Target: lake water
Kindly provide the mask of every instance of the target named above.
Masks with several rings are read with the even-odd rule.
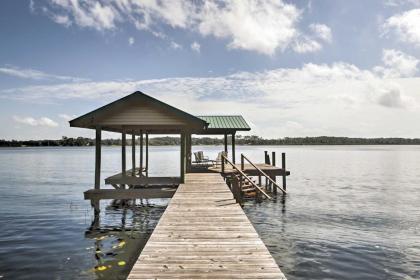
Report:
[[[274,151],[287,153],[287,165],[292,174],[288,179],[288,194],[283,200],[281,196],[275,201],[258,204],[248,203],[244,210],[288,279],[420,279],[420,146],[291,146],[261,147],[238,146],[238,154],[243,153],[256,162],[263,162],[263,150]],[[90,147],[63,148],[26,148],[0,149],[0,279],[124,279],[165,209],[168,200],[137,200],[136,206],[116,207],[108,201],[101,204],[101,216],[96,230],[92,230],[93,213],[88,202],[83,200],[83,191],[93,187],[94,169],[94,148]],[[179,150],[175,147],[150,147],[150,175],[177,175],[179,168]],[[120,147],[103,147],[102,179],[120,171]],[[222,147],[194,147],[193,150],[202,150],[212,159]]]

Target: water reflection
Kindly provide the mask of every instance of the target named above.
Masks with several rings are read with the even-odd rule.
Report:
[[[101,215],[94,215],[91,225],[87,229],[85,233],[85,237],[94,241],[92,246],[87,250],[92,252],[96,261],[95,266],[89,271],[94,273],[97,279],[126,279],[131,269],[151,234],[159,219],[166,207],[166,203],[146,200],[113,200],[110,204],[105,207],[105,212]]]

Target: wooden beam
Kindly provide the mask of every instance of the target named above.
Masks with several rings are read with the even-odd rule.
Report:
[[[100,189],[100,181],[101,161],[101,127],[97,125],[96,130],[95,149],[95,189]]]
[[[105,183],[107,184],[116,185],[123,184],[137,186],[142,186],[146,185],[155,186],[176,186],[180,184],[180,178],[178,177],[139,177],[127,176],[123,177],[121,173],[117,174],[109,177],[105,179]],[[131,174],[131,170],[127,172]]]
[[[101,199],[124,199],[145,198],[172,198],[177,188],[172,188],[168,189],[168,188],[161,189],[157,188],[151,189],[103,189],[99,190],[93,189],[84,192],[84,199],[98,200]]]
[[[235,165],[236,162],[235,161],[235,151],[236,153],[235,148],[236,150],[235,145],[235,133],[232,133],[232,138],[231,142],[232,150],[232,161]]]
[[[135,141],[135,134],[133,130],[132,135],[132,176],[135,176],[136,160],[135,161],[136,156],[135,149],[136,146]]]

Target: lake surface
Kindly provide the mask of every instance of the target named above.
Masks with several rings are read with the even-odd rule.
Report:
[[[412,146],[239,146],[237,154],[243,153],[256,162],[263,162],[263,150],[274,151],[287,153],[287,165],[292,174],[288,179],[288,194],[283,200],[281,196],[275,201],[258,204],[249,203],[243,208],[288,279],[420,279],[420,146]],[[168,200],[137,200],[135,205],[121,207],[108,201],[101,204],[101,216],[96,230],[92,228],[93,213],[88,202],[83,200],[83,191],[92,188],[94,179],[94,148],[90,147],[58,148],[0,148],[0,279],[124,279],[165,209]],[[150,147],[150,175],[177,175],[179,168],[179,149],[175,147]],[[119,172],[121,164],[119,147],[103,147],[102,179]],[[214,158],[222,147],[193,147]]]

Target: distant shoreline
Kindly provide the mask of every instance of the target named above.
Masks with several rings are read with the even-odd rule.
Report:
[[[332,145],[340,146],[347,145],[420,145],[420,138],[362,138],[340,137],[325,136],[311,137],[289,137],[274,139],[267,139],[256,136],[242,136],[238,135],[235,139],[236,145],[247,146],[298,146],[321,145],[325,146]],[[94,146],[95,140],[93,139],[80,137],[74,138],[63,137],[62,139],[56,140],[0,140],[0,147],[51,147]],[[149,146],[180,146],[180,137],[175,137],[167,136],[165,137],[157,137],[149,139]],[[198,138],[192,137],[192,145],[197,146],[215,146],[224,145],[224,140],[219,138],[202,137]],[[105,139],[101,141],[103,146],[121,146],[121,139]],[[228,137],[228,143],[230,146],[231,137]],[[139,140],[136,138],[136,144],[139,144]],[[131,146],[131,140],[126,143]]]

